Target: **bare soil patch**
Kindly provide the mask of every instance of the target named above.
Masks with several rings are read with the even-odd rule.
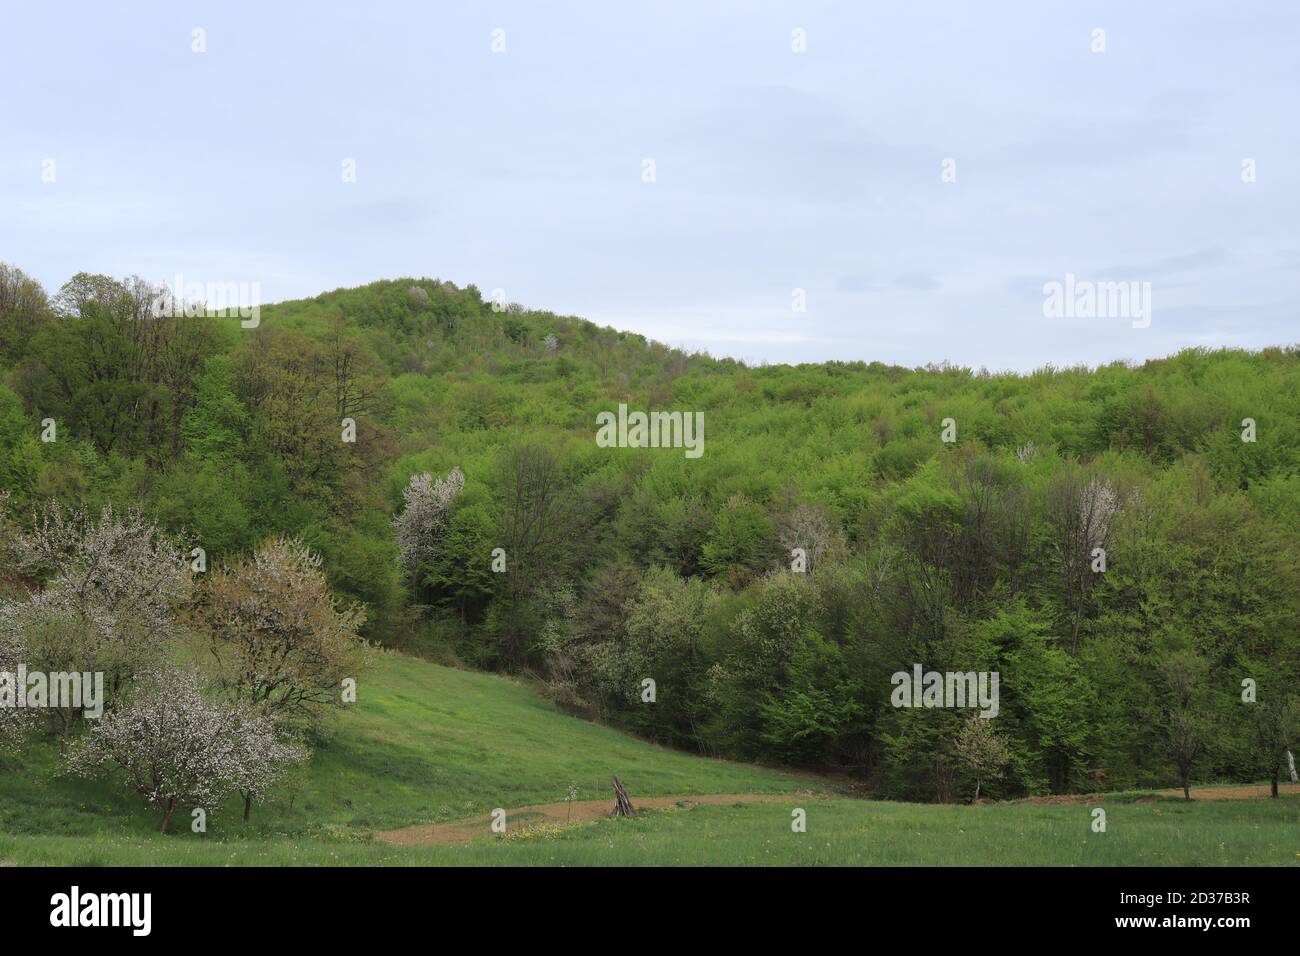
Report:
[[[444,823],[417,825],[373,834],[377,840],[397,846],[427,846],[463,843],[479,837],[493,835],[490,827],[492,819],[488,816]],[[560,825],[587,822],[609,816],[614,800],[608,799],[550,803],[527,806],[506,811],[507,835],[518,828],[545,824]],[[701,795],[645,797],[630,797],[636,810],[708,804],[797,803],[805,794],[713,794]]]

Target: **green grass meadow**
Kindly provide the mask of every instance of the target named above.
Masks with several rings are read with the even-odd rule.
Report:
[[[177,811],[170,834],[158,835],[159,814],[117,782],[80,780],[60,774],[55,745],[42,739],[0,765],[0,861],[22,865],[1062,865],[1295,865],[1300,862],[1300,798],[1291,793],[1278,800],[1191,802],[1130,794],[1105,797],[1107,832],[1092,833],[1092,804],[919,805],[811,795],[835,793],[833,783],[666,750],[601,726],[559,714],[528,687],[495,676],[455,670],[385,652],[359,680],[357,705],[330,718],[311,762],[294,781],[254,807],[252,823],[245,825],[236,801],[209,815],[206,834],[191,833],[189,811]],[[622,777],[635,803],[637,796],[736,793],[790,794],[787,803],[685,806],[649,811],[636,819],[514,829],[459,845],[399,848],[372,839],[372,831],[486,815],[493,809],[564,800],[570,784],[579,788],[579,799],[606,799],[613,772]],[[791,810],[806,809],[807,832],[791,832]]]

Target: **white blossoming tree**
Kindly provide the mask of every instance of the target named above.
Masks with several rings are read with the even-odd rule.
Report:
[[[36,722],[37,711],[31,709],[0,706],[0,753],[16,749]],[[16,673],[18,665],[22,659],[17,632],[12,628],[6,627],[0,622],[0,672]],[[5,609],[0,608],[0,616]]]
[[[305,759],[305,753],[278,740],[273,719],[253,706],[205,694],[197,672],[172,667],[156,669],[138,679],[132,695],[109,712],[70,748],[66,760],[70,772],[91,777],[112,770],[122,772],[129,786],[162,812],[161,832],[166,832],[176,806],[198,806],[214,810],[235,790],[262,792],[287,764]]]
[[[0,597],[8,596],[14,589],[19,571],[16,543],[20,536],[20,531],[11,519],[9,511],[10,492],[0,488]]]
[[[308,749],[294,743],[277,738],[272,723],[272,729],[269,737],[259,732],[243,740],[248,752],[237,762],[234,777],[234,787],[244,800],[243,819],[246,823],[250,820],[253,801],[262,797],[281,781],[291,768],[302,764],[310,759],[311,753]],[[261,721],[270,719],[262,716]]]
[[[450,505],[464,488],[464,476],[459,467],[454,467],[445,478],[434,479],[430,473],[412,475],[403,493],[404,503],[403,510],[393,521],[402,567],[415,580],[435,554],[438,544],[448,529]]]
[[[7,707],[0,707],[0,754],[19,749],[24,739],[32,728],[34,722],[35,712],[29,709],[22,709]]]
[[[120,513],[106,506],[96,521],[80,509],[66,510],[54,501],[33,516],[32,531],[17,534],[11,545],[18,565],[40,588],[0,605],[0,636],[31,669],[46,671],[103,672],[109,694],[115,693],[136,673],[157,662],[178,632],[177,614],[190,598],[192,577],[180,547],[153,522],[134,510]],[[63,748],[81,709],[65,707],[51,709]]]
[[[15,581],[19,576],[17,553],[17,543],[21,532],[10,519],[8,509],[10,493],[0,489],[0,589],[0,593],[8,597],[12,589],[23,590]],[[16,673],[19,664],[23,659],[21,633],[12,620],[14,604],[4,600],[0,605],[0,672]],[[0,706],[0,754],[16,749],[34,725],[37,712],[31,709]]]
[[[113,676],[130,676],[131,663],[150,656],[177,633],[177,610],[191,598],[191,573],[178,545],[139,511],[118,512],[106,505],[96,521],[80,509],[67,511],[53,501],[45,510],[34,515],[31,532],[19,536],[16,545],[22,568],[40,582],[39,603],[47,612],[71,614],[87,632],[86,639],[95,661],[113,670]]]
[[[134,627],[164,638],[176,633],[175,611],[190,595],[191,573],[178,545],[155,524],[135,509],[120,513],[106,505],[97,521],[78,509],[65,511],[56,501],[34,516],[32,532],[20,536],[17,545],[23,567],[44,580],[42,592],[57,597],[58,603],[93,618],[115,632]],[[102,637],[124,637],[104,632]]]

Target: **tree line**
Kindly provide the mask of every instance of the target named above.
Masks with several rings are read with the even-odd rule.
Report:
[[[1295,532],[1300,529],[1300,366],[1296,349],[1187,351],[1160,361],[1008,374],[938,365],[916,370],[866,362],[764,367],[688,353],[553,313],[494,307],[473,288],[423,278],[384,282],[263,308],[259,329],[205,317],[156,320],[140,312],[134,282],[79,275],[52,298],[16,269],[0,272],[0,477],[16,516],[55,498],[94,509],[131,503],[223,562],[238,563],[269,538],[295,537],[320,556],[329,587],[368,612],[358,634],[435,660],[532,675],[559,707],[695,751],[854,774],[884,796],[945,800],[1284,776],[1296,736],[1300,606]],[[706,414],[709,445],[699,460],[668,449],[598,448],[595,416],[620,404]],[[919,664],[928,670],[1000,673],[999,717],[975,725],[965,710],[892,707],[890,676]],[[43,420],[59,425],[58,441],[40,441]],[[344,419],[355,422],[355,442],[340,439]]]

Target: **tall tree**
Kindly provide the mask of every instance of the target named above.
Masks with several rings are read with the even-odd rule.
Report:
[[[339,606],[320,568],[322,559],[299,540],[280,537],[261,544],[251,556],[213,574],[200,613],[207,632],[209,649],[218,665],[219,680],[236,700],[254,703],[270,714],[316,717],[322,707],[342,703],[342,682],[359,674],[363,641],[358,633],[366,615],[359,605]]]

